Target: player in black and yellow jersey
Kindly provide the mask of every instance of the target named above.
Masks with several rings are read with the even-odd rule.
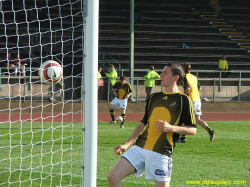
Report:
[[[195,75],[191,74],[191,64],[189,63],[185,63],[183,66],[184,70],[186,74],[186,78],[188,83],[186,87],[184,84],[184,93],[188,95],[191,99],[193,103],[196,119],[197,124],[201,125],[208,133],[210,138],[210,141],[213,142],[215,138],[215,131],[212,129],[210,127],[206,122],[207,121],[202,120],[200,116],[202,115],[201,107],[201,103],[199,91],[200,91],[201,87]],[[186,138],[184,134],[180,139],[179,142],[183,142],[184,143],[186,142]]]
[[[173,63],[171,63],[165,66],[165,67],[160,75],[161,81],[161,85],[165,90],[162,92],[151,94],[150,98],[146,101],[145,113],[141,120],[128,139],[124,144],[115,147],[115,153],[119,155],[125,152],[108,175],[108,183],[110,187],[121,186],[121,180],[127,176],[133,174],[137,177],[140,177],[144,171],[145,173],[145,178],[155,181],[155,186],[160,187],[168,187],[171,179],[172,165],[172,156],[173,150],[180,135],[194,135],[196,132],[196,122],[192,102],[189,97],[178,90],[178,84],[180,84],[185,74],[181,65]],[[127,152],[126,150],[135,142],[135,143]]]
[[[121,116],[123,119],[123,120],[120,126],[122,128],[124,128],[124,123],[126,116],[125,111],[126,113],[127,103],[128,99],[132,93],[131,85],[126,81],[126,77],[125,76],[121,76],[119,81],[114,84],[113,89],[114,95],[116,96],[112,101],[109,108],[112,121],[109,122],[109,124],[113,124],[116,123],[115,118],[114,106],[115,107],[117,107],[119,104],[121,111]]]

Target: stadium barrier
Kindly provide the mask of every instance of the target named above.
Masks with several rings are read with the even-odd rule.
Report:
[[[0,100],[24,100],[50,100],[53,94],[55,100],[73,100],[80,103],[84,87],[83,86],[83,79],[79,76],[64,78],[62,82],[58,84],[52,85],[48,85],[41,82],[38,76],[2,76],[0,79]],[[237,102],[246,101],[250,101],[250,79],[246,78],[198,78],[201,86],[200,95],[202,100],[207,101],[217,102],[224,101],[232,101]],[[146,96],[144,84],[145,79],[141,77],[133,77],[133,92],[132,97],[129,99],[136,102],[145,101]],[[110,102],[110,88],[111,84],[108,78],[104,77],[104,86],[99,86],[98,93],[98,97],[99,101],[105,101]],[[159,78],[156,82],[156,86],[152,89],[152,93],[162,91],[162,87],[160,85],[160,81]],[[127,77],[127,81],[130,83],[132,82],[130,77]],[[183,90],[182,86],[179,86],[180,91],[184,91]]]

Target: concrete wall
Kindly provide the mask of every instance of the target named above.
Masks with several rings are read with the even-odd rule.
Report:
[[[14,99],[16,98],[25,96],[26,97],[32,97],[30,96],[37,97],[50,97],[51,95],[51,89],[52,89],[51,85],[41,84],[34,84],[30,85],[26,84],[24,87],[24,84],[3,84],[1,85],[0,98],[8,98],[10,97]],[[59,92],[55,94],[55,96],[59,96],[62,94]],[[59,90],[56,87],[57,91]]]
[[[210,86],[202,86],[202,88],[200,91],[200,97],[203,98],[208,98],[211,100],[214,96],[216,100],[226,101],[224,100],[237,100],[239,94],[238,91],[239,87],[237,86],[221,86],[221,90],[219,90],[219,86],[214,86],[216,87]],[[248,100],[250,101],[250,87],[248,86],[241,86],[241,91],[240,95],[241,99]],[[145,88],[144,86],[139,86],[138,91],[138,93],[137,93],[136,86],[134,86],[134,92],[133,92],[135,97],[138,94],[138,97],[146,97]],[[159,86],[157,86],[152,89],[152,93],[161,91],[161,87]],[[180,91],[183,91],[183,89],[181,85],[179,88]]]
[[[23,84],[12,84],[10,85],[6,84],[2,84],[1,86],[2,90],[0,92],[0,98],[19,97],[17,96],[23,97],[23,96],[27,97],[31,97],[41,99],[41,97],[50,97],[51,93],[50,94],[51,86],[52,85],[41,84],[32,84],[32,85],[29,90],[29,84],[28,86],[27,84],[25,88]],[[212,87],[214,86],[202,86],[202,90],[201,88],[200,93],[201,98],[207,98],[211,101],[215,96],[215,101],[233,101],[238,100],[238,86],[222,86],[220,92],[218,86]],[[145,87],[143,85],[139,85],[138,88],[138,92],[136,87],[135,85],[133,91],[134,97],[138,97],[140,101],[145,99],[146,95],[145,91]],[[242,86],[241,89],[240,98],[244,101],[250,101],[250,87],[248,86]],[[152,89],[152,93],[155,92],[160,92],[161,90],[161,86],[157,86]],[[54,95],[57,96],[61,96],[61,92],[59,92]],[[179,90],[183,92],[183,89],[180,85]]]

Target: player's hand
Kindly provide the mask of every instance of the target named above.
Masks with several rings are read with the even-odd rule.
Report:
[[[127,147],[124,145],[120,145],[116,146],[114,150],[117,155],[120,155],[127,150]]]
[[[154,129],[155,127],[156,131],[161,132],[172,132],[172,125],[171,125],[167,122],[163,120],[159,120],[159,118],[156,122],[155,120]]]

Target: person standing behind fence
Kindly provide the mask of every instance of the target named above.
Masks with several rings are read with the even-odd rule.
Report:
[[[228,71],[228,63],[226,59],[226,55],[223,55],[221,59],[219,60],[218,65],[218,70],[222,71],[222,77],[224,78],[228,77],[229,73],[228,72],[224,72],[224,71]]]
[[[155,80],[158,78],[160,78],[160,76],[156,71],[155,73],[154,66],[150,66],[150,69],[148,73],[143,77],[147,80],[144,81],[145,90],[146,94],[146,101],[149,98],[153,87],[155,87]]]
[[[113,64],[110,64],[110,72],[105,74],[107,75],[105,76],[109,77],[111,85],[110,84],[109,91],[110,89],[109,94],[109,98],[111,101],[114,97],[113,91],[112,88],[115,84],[116,82],[116,80],[118,76],[117,71],[116,72],[115,68]]]
[[[202,116],[201,108],[201,104],[200,95],[199,93],[200,87],[198,83],[197,77],[195,75],[191,74],[191,64],[189,63],[185,63],[183,66],[184,70],[186,74],[186,78],[189,86],[189,88],[185,88],[184,93],[188,95],[191,99],[193,103],[195,113],[196,121],[199,125],[200,125],[205,129],[206,129],[209,134],[210,138],[210,141],[213,142],[215,138],[215,131],[210,128],[208,124],[204,121],[200,119],[201,114]],[[186,138],[183,134],[179,140],[179,142],[185,143],[186,142]]]
[[[22,72],[23,76],[25,76],[25,67],[27,64],[22,62],[22,57],[21,59],[20,54],[17,54],[15,58],[14,57],[15,72],[16,77],[17,75],[21,75]]]

